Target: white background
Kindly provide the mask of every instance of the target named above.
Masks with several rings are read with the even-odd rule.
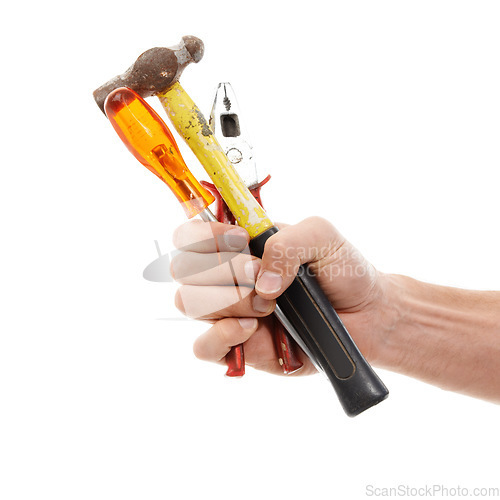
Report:
[[[329,218],[380,270],[407,274],[422,280],[467,288],[492,289],[500,288],[498,171],[500,162],[500,5],[496,1],[194,2],[19,2],[2,8],[2,111],[0,383],[0,499],[68,499],[320,498],[364,499],[366,486],[498,486],[499,406],[443,391],[394,373],[379,371],[392,393],[385,403],[352,420],[344,415],[328,383],[320,376],[289,380],[249,370],[242,380],[225,379],[223,368],[195,360],[190,346],[206,326],[182,319],[172,306],[175,284],[145,282],[141,271],[157,256],[154,240],[168,253],[172,232],[184,215],[166,188],[127,152],[93,101],[92,91],[109,78],[124,71],[139,54],[150,47],[175,45],[187,33],[205,40],[205,59],[186,69],[181,82],[201,108],[208,114],[218,81],[232,82],[262,172],[274,175],[262,196],[273,219],[293,223],[313,214]],[[186,160],[200,178],[204,174],[182,143]]]

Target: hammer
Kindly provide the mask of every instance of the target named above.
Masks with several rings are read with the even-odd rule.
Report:
[[[115,88],[125,86],[131,88],[143,97],[157,95],[176,129],[197,156],[240,226],[247,230],[251,238],[250,247],[254,255],[261,257],[267,240],[278,230],[246,186],[221,148],[202,113],[182,87],[178,80],[185,66],[191,62],[198,62],[203,54],[203,43],[195,37],[182,37],[180,44],[169,49],[156,48],[143,53],[134,64],[122,75],[116,77],[96,90],[93,95],[102,111],[106,97]],[[294,338],[318,369],[328,377],[346,413],[352,417],[384,400],[388,394],[388,390],[360,352],[310,270],[305,266],[300,267],[298,275],[289,287],[277,300],[277,310],[285,319],[285,325]]]

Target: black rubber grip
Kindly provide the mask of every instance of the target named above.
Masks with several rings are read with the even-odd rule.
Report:
[[[277,299],[277,303],[298,334],[312,362],[324,372],[333,386],[346,414],[350,416],[355,416],[385,399],[389,393],[386,387],[362,355],[312,273],[305,264],[300,267],[298,275],[284,293]],[[250,241],[250,249],[255,256],[262,257],[266,240],[279,230],[273,226]]]

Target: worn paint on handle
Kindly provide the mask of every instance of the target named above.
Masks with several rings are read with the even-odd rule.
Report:
[[[273,225],[264,210],[252,195],[221,148],[202,113],[179,83],[177,81],[170,89],[158,95],[172,123],[200,161],[240,226],[247,230],[251,238],[258,236]]]

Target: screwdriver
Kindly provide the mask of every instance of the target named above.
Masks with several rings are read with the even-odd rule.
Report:
[[[122,87],[115,90],[108,95],[104,107],[106,115],[117,133],[129,150],[141,164],[156,175],[167,184],[183,208],[188,218],[198,215],[205,221],[218,221],[208,207],[215,200],[214,196],[201,185],[192,174],[186,165],[172,134],[163,121],[149,104],[134,91],[126,87]],[[232,377],[241,377],[245,372],[244,352],[241,345],[233,347],[226,357],[226,361],[228,368],[226,375]],[[231,262],[229,260],[230,271],[235,275]]]

